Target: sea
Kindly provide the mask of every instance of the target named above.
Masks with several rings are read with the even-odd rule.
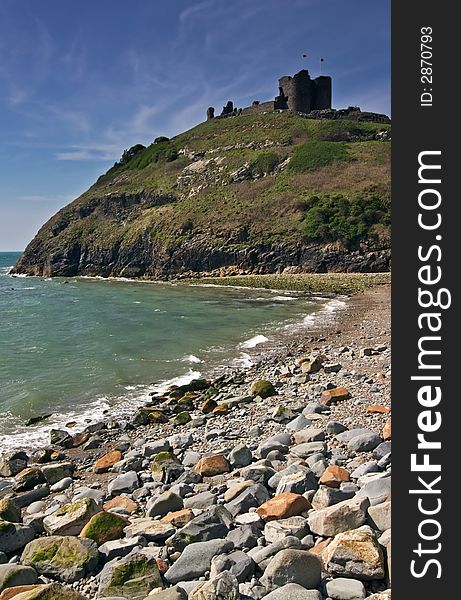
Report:
[[[328,319],[344,306],[344,300],[309,296],[305,294],[246,288],[133,281],[119,279],[18,277],[8,274],[20,253],[0,252],[0,452],[17,448],[25,449],[47,445],[51,428],[63,428],[76,433],[88,424],[111,416],[122,419],[148,400],[150,392],[160,392],[170,385],[186,383],[194,378],[210,376],[234,368],[250,366],[254,360],[284,336],[296,331],[309,330],[318,319]],[[27,425],[27,420],[44,415],[52,415],[33,425]]]

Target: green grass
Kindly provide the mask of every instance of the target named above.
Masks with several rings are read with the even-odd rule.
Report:
[[[314,140],[307,142],[296,147],[288,167],[292,171],[296,173],[302,173],[308,171],[312,171],[331,164],[335,162],[345,162],[353,160],[348,151],[348,145],[343,142],[327,142]]]

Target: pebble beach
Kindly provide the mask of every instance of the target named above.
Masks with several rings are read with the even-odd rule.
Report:
[[[0,456],[0,600],[62,599],[159,600],[321,600],[390,599],[391,485],[391,419],[390,284],[379,284],[348,295],[344,307],[328,320],[294,336],[268,351],[254,349],[251,366],[225,372],[210,379],[197,379],[154,395],[125,420],[110,418],[92,423],[81,431],[51,430],[48,446],[27,452],[20,448]]]

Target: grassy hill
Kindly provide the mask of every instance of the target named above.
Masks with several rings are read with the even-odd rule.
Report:
[[[390,142],[378,140],[378,134],[390,127],[384,124],[341,120],[312,120],[285,111],[207,121],[169,140],[161,137],[148,147],[134,146],[84,194],[52,217],[41,229],[17,264],[16,271],[30,274],[165,277],[224,269],[228,272],[276,272],[288,267],[304,271],[385,270],[389,267],[390,207]]]

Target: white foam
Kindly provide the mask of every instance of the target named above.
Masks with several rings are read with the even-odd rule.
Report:
[[[253,348],[260,344],[262,344],[270,340],[266,336],[262,335],[257,335],[245,341],[240,344],[239,345],[240,348],[249,349]]]
[[[192,354],[184,357],[183,357],[182,361],[196,364],[203,363],[203,360]]]

